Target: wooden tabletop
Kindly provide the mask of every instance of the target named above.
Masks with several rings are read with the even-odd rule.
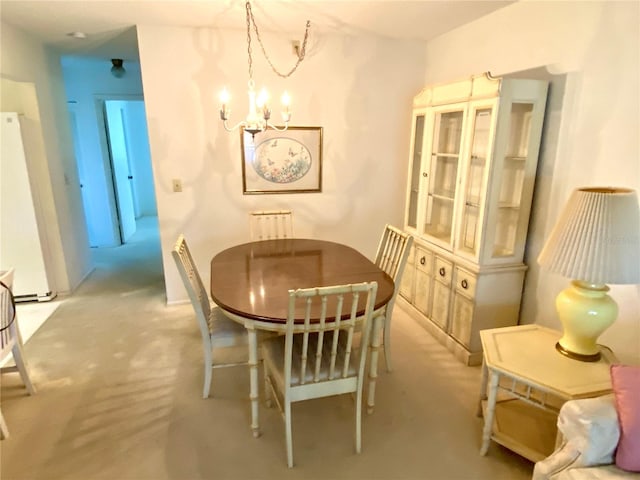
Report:
[[[394,289],[393,279],[372,262],[353,248],[335,242],[305,239],[281,239],[253,242],[232,247],[217,254],[211,261],[211,274],[210,293],[215,303],[225,310],[250,319],[275,322],[286,322],[288,303],[288,290],[293,289],[376,281],[379,285],[375,305],[379,309],[391,299]]]

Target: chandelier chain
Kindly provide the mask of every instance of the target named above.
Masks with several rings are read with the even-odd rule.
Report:
[[[293,74],[305,57],[306,49],[310,26],[310,21],[307,19],[303,41],[301,46],[297,52],[297,60],[294,66],[286,73],[281,73],[272,62],[267,53],[264,45],[260,36],[260,34],[252,12],[250,2],[246,1],[247,23],[247,33],[249,62],[249,76],[252,77],[251,37],[250,32],[250,27],[252,24],[257,39],[263,53],[267,61],[275,73],[282,78],[286,78]]]
[[[249,2],[246,2],[246,13],[247,35],[247,44],[248,60],[248,64],[249,80],[252,81],[252,77],[253,69],[252,60],[251,39],[250,22],[253,16],[251,10]]]

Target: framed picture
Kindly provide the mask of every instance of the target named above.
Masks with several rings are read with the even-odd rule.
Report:
[[[322,182],[322,127],[297,127],[293,126],[284,131],[269,130],[256,134],[253,139],[250,133],[241,129],[242,166],[243,182],[243,194],[275,194],[321,192]]]

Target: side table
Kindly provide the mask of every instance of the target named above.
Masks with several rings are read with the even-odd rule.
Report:
[[[611,392],[610,365],[618,361],[608,348],[602,346],[602,358],[597,362],[582,362],[563,356],[554,347],[562,333],[539,325],[520,326],[481,330],[480,334],[483,350],[483,361],[479,413],[484,415],[481,455],[486,455],[491,439],[534,462],[541,460],[551,454],[555,446],[557,433],[556,424],[558,410],[563,403],[570,399],[600,396]]]

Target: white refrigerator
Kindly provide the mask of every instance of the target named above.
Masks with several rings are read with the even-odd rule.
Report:
[[[37,213],[40,209],[38,195],[30,176],[28,159],[29,143],[41,141],[30,122],[22,120],[20,114],[13,112],[1,112],[0,159],[0,271],[15,267],[13,291],[17,301],[28,301],[32,300],[47,301],[55,297],[47,268],[48,260],[48,250],[44,233],[39,226]]]

